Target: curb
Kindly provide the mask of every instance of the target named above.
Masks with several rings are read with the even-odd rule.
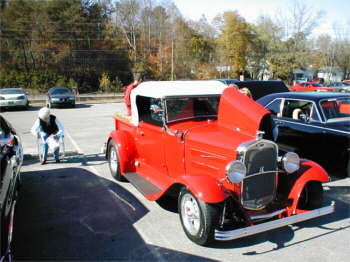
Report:
[[[23,159],[24,160],[28,160],[39,159],[38,154],[24,154]],[[84,155],[76,151],[66,151],[65,153],[65,157],[75,156],[79,156]],[[49,156],[51,155],[53,154],[49,154]]]

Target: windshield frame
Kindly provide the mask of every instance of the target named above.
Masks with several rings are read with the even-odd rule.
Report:
[[[164,97],[164,109],[165,113],[164,121],[166,124],[170,124],[191,120],[196,120],[203,118],[203,121],[212,120],[213,120],[217,119],[220,100],[221,95],[213,94],[215,95],[197,95],[177,96],[170,96]],[[191,98],[217,98],[218,100],[217,113],[216,115],[200,115],[182,118],[181,119],[169,120],[168,114],[169,114],[167,102],[171,99],[182,99]]]

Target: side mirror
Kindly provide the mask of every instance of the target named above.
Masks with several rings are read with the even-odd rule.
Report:
[[[154,104],[152,105],[151,105],[150,109],[152,113],[157,114],[162,113],[165,111],[159,106]]]

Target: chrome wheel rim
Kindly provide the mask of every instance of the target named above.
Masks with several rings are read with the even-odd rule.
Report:
[[[118,170],[119,166],[118,163],[118,159],[116,150],[114,146],[112,146],[110,150],[110,154],[109,161],[110,159],[110,164],[113,174],[116,174]]]
[[[198,204],[196,200],[191,194],[187,193],[183,196],[183,197],[181,201],[181,213],[182,219],[184,226],[189,233],[194,236],[195,235],[199,232],[200,228],[200,212]]]

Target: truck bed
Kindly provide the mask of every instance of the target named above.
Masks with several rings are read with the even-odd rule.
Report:
[[[125,114],[119,112],[115,112],[112,116],[115,120],[118,120],[129,123],[130,125],[131,123],[131,116],[129,116]]]

